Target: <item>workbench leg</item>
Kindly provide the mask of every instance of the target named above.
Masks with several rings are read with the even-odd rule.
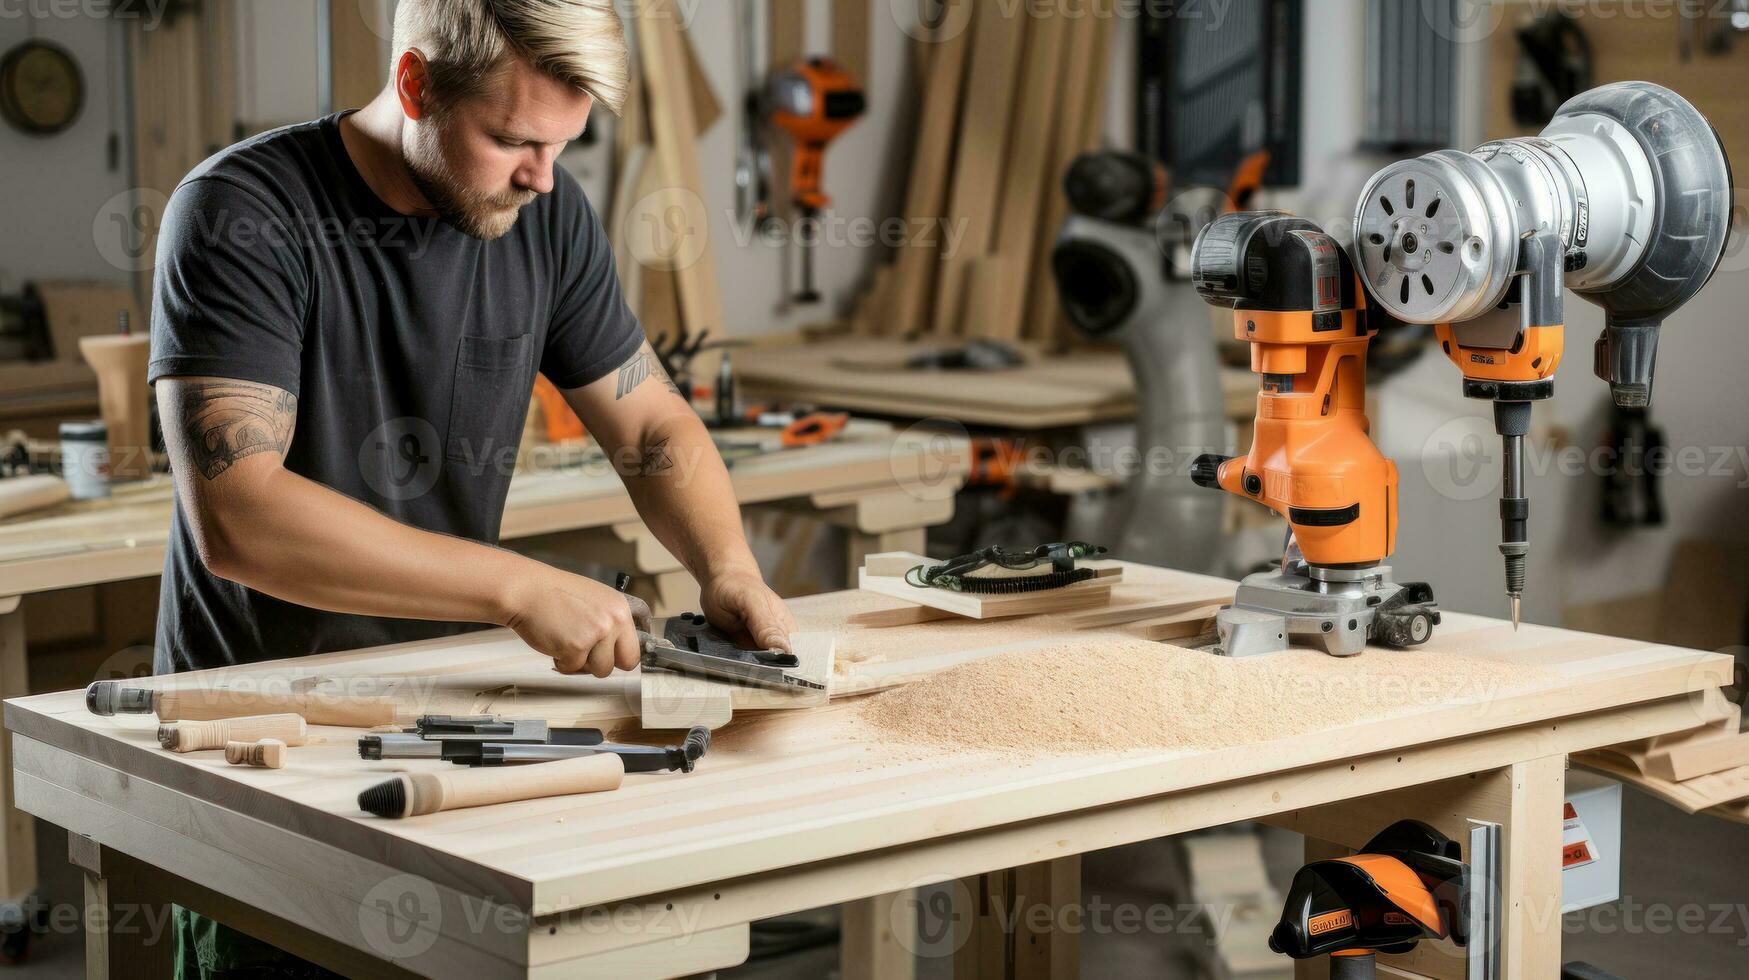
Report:
[[[853,528],[847,529],[848,546],[847,563],[849,588],[857,588],[858,574],[868,555],[899,551],[927,556],[927,528],[917,527],[870,534]]]
[[[1079,854],[1068,857],[986,874],[961,882],[975,907],[955,916],[960,935],[956,937],[954,975],[957,980],[1070,978],[1078,977],[1079,935],[1082,925]]]
[[[1561,859],[1566,758],[1559,755],[1524,761],[1499,769],[1267,817],[1265,821],[1306,835],[1305,858],[1308,863],[1351,854],[1387,826],[1401,819],[1420,819],[1463,845],[1467,859],[1469,820],[1486,820],[1502,825],[1502,881],[1500,885],[1501,977],[1552,978],[1560,976],[1562,938],[1561,897]],[[1466,974],[1464,954],[1447,943],[1424,942],[1409,954],[1381,958],[1381,965],[1440,980],[1461,980]],[[1295,980],[1324,980],[1328,975],[1328,958],[1296,961]]]
[[[175,942],[170,905],[161,899],[151,868],[77,833],[69,833],[69,859],[84,875],[84,930],[87,980],[122,980],[128,978],[152,980],[173,975]]]
[[[916,974],[917,924],[914,890],[907,890],[846,903],[841,910],[841,980],[913,980]]]
[[[1511,781],[1509,812],[1503,828],[1503,839],[1502,944],[1502,970],[1505,977],[1556,977],[1560,974],[1563,931],[1561,919],[1563,822],[1566,758],[1558,755],[1516,764],[1508,769]]]
[[[0,732],[0,815],[4,821],[4,831],[0,835],[0,900],[10,903],[23,903],[37,887],[34,818],[13,807],[11,744],[11,734]],[[29,695],[25,640],[24,614],[19,597],[0,597],[0,700]]]

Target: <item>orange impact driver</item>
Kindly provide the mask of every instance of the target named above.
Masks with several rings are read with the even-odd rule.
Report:
[[[833,60],[815,57],[771,78],[768,95],[771,122],[790,136],[794,142],[791,182],[791,195],[806,219],[812,219],[831,204],[824,190],[824,156],[828,145],[857,121],[866,111],[866,96],[854,79]],[[799,303],[818,303],[821,298],[813,284],[812,244],[803,243],[803,287],[796,297]]]
[[[1440,619],[1426,584],[1391,584],[1384,561],[1395,548],[1398,470],[1373,444],[1365,411],[1365,357],[1376,323],[1349,258],[1340,246],[1312,222],[1278,211],[1223,214],[1199,234],[1192,253],[1192,283],[1208,303],[1233,308],[1236,337],[1251,344],[1253,370],[1261,376],[1253,446],[1243,457],[1200,456],[1193,465],[1192,480],[1264,504],[1287,519],[1293,533],[1280,570],[1247,577],[1232,604],[1217,616],[1222,652],[1236,657],[1285,649],[1290,636],[1307,636],[1338,657],[1359,653],[1370,639],[1402,647],[1424,642]]]

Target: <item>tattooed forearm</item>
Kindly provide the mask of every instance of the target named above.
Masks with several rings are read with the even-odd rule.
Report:
[[[239,460],[259,452],[286,452],[295,428],[297,397],[271,386],[246,382],[195,382],[182,386],[178,392],[184,431],[195,468],[208,480],[214,479]]]
[[[668,447],[670,442],[667,438],[663,438],[643,447],[640,460],[629,475],[646,478],[670,470],[675,466]]]
[[[618,370],[615,400],[624,399],[652,376],[674,393],[680,395],[681,391],[665,370],[650,345],[646,342],[636,354]]]

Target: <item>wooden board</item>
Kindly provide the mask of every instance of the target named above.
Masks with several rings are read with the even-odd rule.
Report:
[[[936,563],[933,559],[910,553],[893,552],[869,556],[866,565],[859,571],[858,584],[860,589],[953,613],[961,617],[980,620],[1033,615],[1109,604],[1112,588],[1122,582],[1122,566],[1118,562],[1081,561],[1077,566],[1096,569],[1096,577],[1058,589],[1018,594],[979,594],[913,586],[904,580],[904,571],[915,566]],[[1001,569],[984,569],[978,575],[994,578],[1010,577],[1040,572],[1012,572]]]
[[[974,313],[966,307],[972,264],[987,255],[993,243],[998,206],[1008,159],[1008,136],[1017,106],[1024,107],[1026,102],[1016,99],[1016,78],[1031,17],[994,3],[979,3],[976,8],[972,50],[947,211],[962,227],[961,241],[954,254],[943,254],[933,322],[936,335],[949,336],[965,333],[966,320]]]
[[[792,710],[822,705],[829,699],[833,670],[833,635],[827,632],[797,633],[791,637],[792,650],[800,661],[800,666],[788,672],[797,677],[827,685],[821,690],[797,689],[782,691],[721,683],[665,671],[640,671],[639,719],[644,729],[686,729],[699,724],[715,730],[729,723],[736,710]]]
[[[992,253],[1000,263],[999,287],[985,292],[984,301],[966,324],[968,333],[1010,341],[1021,339],[1028,289],[1015,287],[1033,276],[1051,276],[1049,264],[1031,265],[1040,235],[1047,199],[1062,195],[1051,166],[1056,156],[1054,149],[1061,137],[1059,107],[1054,96],[1061,82],[1059,73],[1072,32],[1069,20],[1053,12],[1036,18],[1028,36],[1024,68],[1020,80],[1024,92],[1016,104],[1022,107],[1008,147],[1009,170],[1003,188]]]
[[[1047,174],[1055,187],[1074,159],[1082,150],[1087,108],[1095,82],[1095,73],[1103,70],[1103,62],[1099,57],[1110,23],[1108,18],[1088,16],[1077,19],[1072,26],[1067,59],[1058,96],[1060,138],[1054,144]],[[1034,341],[1051,343],[1058,339],[1057,325],[1063,320],[1053,276],[1037,275],[1031,278],[1024,336]],[[1048,257],[1057,232],[1067,215],[1067,201],[1062,193],[1053,193],[1045,199],[1044,217],[1035,246],[1033,269],[1049,269]]]
[[[436,887],[544,915],[650,895],[692,901],[688,888],[703,888],[703,909],[725,882],[862,855],[911,876],[927,864],[894,864],[892,849],[1006,829],[1043,834],[1037,844],[1062,854],[1348,796],[1384,771],[1401,786],[1456,776],[1512,762],[1682,729],[1694,694],[1726,683],[1731,661],[1716,655],[1502,622],[1454,613],[1416,656],[1436,675],[1440,656],[1451,653],[1549,669],[1533,685],[1504,684],[1473,699],[1425,701],[1389,717],[1357,721],[1319,736],[1193,750],[1047,756],[1019,767],[964,749],[903,758],[885,751],[878,733],[858,727],[854,703],[765,715],[722,731],[697,773],[630,776],[614,794],[535,801],[391,822],[366,818],[355,797],[393,767],[361,762],[344,742],[302,747],[277,771],[228,767],[212,753],[176,756],[157,748],[150,719],[92,717],[78,690],[8,702],[7,725],[18,733],[19,798],[111,846],[144,847],[176,873],[195,871],[295,888],[302,902],[360,901],[385,874],[414,873]],[[601,721],[630,711],[626,679],[561,678],[507,633],[497,633],[179,676],[177,683],[213,683],[228,677],[257,683],[296,673],[403,678],[438,704],[459,700],[512,713],[538,700],[563,701],[574,718]],[[841,621],[846,610],[880,608],[885,600],[838,594],[793,603],[804,630]],[[1157,571],[1145,579],[1164,593],[1206,587],[1206,581]],[[1405,654],[1373,650],[1339,667],[1366,684],[1370,665]],[[956,875],[1019,863],[1005,847],[987,853],[987,862],[953,865]],[[1321,797],[1303,795],[1313,770],[1331,773]],[[89,777],[56,763],[56,752],[97,766]],[[950,629],[930,656],[975,634]],[[1133,808],[1146,806],[1147,821],[1111,823]],[[1182,812],[1173,800],[1206,801],[1207,812]],[[1342,691],[1309,692],[1308,710]],[[554,941],[577,956],[580,937]],[[841,651],[856,631],[835,631]],[[902,888],[903,878],[864,893]]]
[[[993,371],[912,371],[901,366],[914,355],[956,346],[957,341],[907,341],[896,337],[833,338],[799,345],[769,347],[736,362],[738,384],[749,398],[799,402],[850,411],[912,419],[940,418],[1016,431],[1040,430],[1133,418],[1136,410],[1134,379],[1126,358],[1117,351],[1090,348],[1047,357],[1031,344],[1017,345],[1027,360],[1020,367]],[[1222,372],[1228,418],[1249,420],[1255,415],[1256,377],[1243,369],[1231,368]]]
[[[1585,4],[1561,5],[1561,12],[1572,16],[1589,43],[1594,84],[1625,80],[1644,80],[1670,87],[1694,104],[1711,121],[1732,161],[1749,160],[1749,102],[1742,95],[1749,82],[1749,62],[1742,57],[1740,34],[1736,49],[1722,55],[1708,54],[1703,43],[1697,43],[1693,57],[1685,63],[1677,54],[1682,21],[1677,9],[1685,7],[1698,15],[1697,36],[1701,39],[1730,15],[1730,4],[1671,4],[1663,16],[1647,17],[1647,8],[1633,0],[1597,0]],[[1483,24],[1499,15],[1499,25],[1490,33],[1484,130],[1487,139],[1536,134],[1537,129],[1519,126],[1511,116],[1511,92],[1518,62],[1517,32],[1548,8],[1529,0],[1506,0],[1503,11],[1482,12]]]
[[[699,202],[698,213],[678,202],[674,205],[690,218],[677,233],[673,254],[690,257],[691,261],[677,262],[674,273],[687,332],[694,334],[708,330],[721,333],[725,324],[721,293],[712,245],[710,215],[702,204],[703,179],[698,156],[698,117],[687,72],[685,42],[678,13],[668,6],[673,0],[654,0],[639,7],[637,32],[655,162],[664,183],[683,199],[688,195]]]
[[[330,59],[332,74],[332,108],[338,110],[363,107],[377,96],[388,82],[389,74],[390,41],[377,33],[378,27],[367,21],[366,4],[374,5],[373,0],[327,0],[330,4]]]
[[[960,101],[973,29],[968,28],[955,36],[927,46],[930,52],[917,131],[904,214],[911,220],[936,220],[945,213],[955,136],[960,118]],[[941,260],[938,244],[912,235],[896,254],[894,282],[894,302],[884,332],[908,337],[927,328],[934,309],[933,301]],[[944,20],[960,15],[943,10]],[[973,0],[952,0],[960,4],[970,4]]]
[[[149,331],[150,323],[132,290],[109,283],[66,281],[45,281],[34,284],[42,302],[56,361],[83,364],[79,343],[83,337],[112,335],[117,332],[120,313],[127,312],[133,332],[144,334]],[[96,377],[88,372],[80,376],[94,383]]]
[[[872,17],[871,0],[834,0],[832,15],[832,55],[840,65],[866,91],[872,91],[873,81],[871,74],[871,37],[875,27]]]

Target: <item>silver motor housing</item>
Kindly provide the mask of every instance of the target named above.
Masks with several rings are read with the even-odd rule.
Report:
[[[1647,403],[1658,327],[1665,315],[1688,300],[1710,278],[1722,255],[1731,220],[1731,181],[1728,160],[1711,124],[1682,96],[1649,82],[1623,82],[1604,86],[1568,100],[1540,136],[1499,140],[1467,153],[1447,149],[1385,167],[1367,183],[1355,210],[1354,256],[1372,296],[1393,316],[1409,322],[1454,324],[1484,316],[1505,301],[1515,276],[1536,273],[1522,243],[1534,237],[1554,238],[1565,286],[1607,309],[1610,324],[1599,343],[1597,372],[1612,384],[1619,404]],[[1517,331],[1508,330],[1492,346],[1509,347]],[[1559,286],[1538,283],[1551,293],[1558,313]]]

